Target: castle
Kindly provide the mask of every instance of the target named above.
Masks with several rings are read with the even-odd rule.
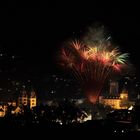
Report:
[[[135,104],[134,102],[129,101],[128,92],[127,90],[123,89],[121,93],[119,95],[118,92],[118,82],[114,81],[110,81],[110,92],[108,96],[99,96],[99,103],[103,104],[107,106],[109,106],[114,109],[127,109],[131,106]]]
[[[119,94],[121,95],[115,95],[103,96],[99,96],[99,103],[104,104],[104,105],[109,106],[114,109],[128,109],[128,107],[129,107],[131,103],[128,98],[128,92],[125,90],[124,90]]]

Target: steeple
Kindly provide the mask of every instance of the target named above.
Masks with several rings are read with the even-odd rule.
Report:
[[[32,89],[31,93],[30,98],[36,98],[36,94],[34,90]]]
[[[24,87],[22,91],[21,89],[20,95],[18,99],[18,105],[21,106],[27,106],[28,102],[28,96],[26,91]]]
[[[30,101],[30,107],[31,109],[36,106],[36,102],[37,98],[36,100],[36,94],[34,90],[32,89],[31,93],[30,94],[29,103]]]

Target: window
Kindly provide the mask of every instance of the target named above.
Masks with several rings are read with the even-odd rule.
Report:
[[[26,103],[27,102],[23,102],[24,106]]]

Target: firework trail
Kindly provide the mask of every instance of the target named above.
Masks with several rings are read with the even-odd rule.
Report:
[[[126,58],[128,57],[128,53],[121,54],[118,47],[114,47],[109,40],[110,36],[106,38],[105,37],[102,30],[100,32],[99,28],[94,35],[93,33],[93,39],[89,36],[84,38],[83,42],[79,41],[71,41],[67,47],[63,47],[61,53],[61,63],[62,63],[64,67],[69,68],[73,74],[81,83],[82,87],[90,102],[94,103],[97,101],[98,97],[101,92],[105,82],[108,78],[111,73],[116,72],[120,72],[127,64]],[[95,33],[95,28],[94,31]]]

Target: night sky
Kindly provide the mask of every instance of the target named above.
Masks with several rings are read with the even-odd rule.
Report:
[[[0,50],[2,55],[0,61],[1,82],[6,77],[10,76],[18,78],[25,78],[25,75],[30,78],[34,78],[35,77],[40,78],[49,73],[54,73],[58,71],[55,60],[56,59],[56,55],[63,42],[72,37],[79,37],[84,31],[86,27],[92,24],[96,23],[100,23],[104,25],[108,30],[111,33],[113,41],[117,43],[121,47],[122,51],[130,53],[130,59],[131,63],[135,65],[137,73],[140,78],[139,69],[140,71],[139,62],[139,46],[140,30],[139,15],[140,11],[137,4],[119,3],[96,3],[69,2],[48,3],[36,2],[29,3],[25,1],[23,2],[10,1],[4,4],[4,8],[0,8]]]

